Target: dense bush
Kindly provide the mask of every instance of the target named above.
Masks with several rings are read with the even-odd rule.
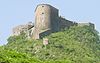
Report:
[[[0,50],[0,63],[38,63],[42,62],[37,59],[33,58],[28,55],[24,53],[20,53],[16,51],[8,50]]]
[[[3,50],[3,47],[0,51],[0,63],[70,63],[70,61],[66,60],[56,60],[54,61],[55,60],[42,61],[29,55],[25,53],[20,53],[16,51],[8,50]],[[1,47],[0,46],[0,48],[1,48]]]

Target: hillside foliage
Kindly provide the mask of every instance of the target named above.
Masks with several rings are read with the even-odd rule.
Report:
[[[0,61],[9,61],[13,63],[15,63],[15,62],[19,60],[19,61],[19,63],[23,63],[21,62],[26,61],[26,63],[30,62],[33,63],[99,63],[100,61],[100,36],[99,36],[97,31],[93,29],[89,26],[74,26],[70,27],[70,28],[66,30],[66,29],[60,32],[50,34],[49,36],[45,36],[44,38],[48,38],[49,40],[49,44],[45,46],[43,44],[43,39],[35,40],[29,39],[28,40],[23,32],[21,35],[17,36],[12,36],[8,38],[8,44],[2,47],[1,49],[5,49],[1,51],[0,52]],[[19,59],[19,57],[21,59],[23,60],[20,60]],[[9,58],[11,59],[6,59]],[[4,55],[6,56],[3,56]]]

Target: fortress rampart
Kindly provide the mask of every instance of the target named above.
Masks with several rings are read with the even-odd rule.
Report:
[[[71,26],[76,25],[81,26],[85,26],[83,25],[91,26],[94,30],[94,27],[95,29],[94,24],[90,23],[77,23],[72,21],[66,20],[68,19],[63,18],[60,16],[59,15],[59,10],[52,6],[48,4],[40,4],[36,7],[35,12],[35,21],[34,25],[31,23],[26,24],[28,25],[20,25],[14,28],[13,31],[13,35],[20,35],[22,31],[23,32],[24,31],[27,35],[29,38],[35,39],[39,39],[43,37],[44,36],[51,34],[51,33],[61,31],[61,29],[68,28]]]

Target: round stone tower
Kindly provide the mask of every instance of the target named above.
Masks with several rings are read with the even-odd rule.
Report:
[[[51,15],[51,10],[49,5],[48,5],[40,4],[42,5],[38,5],[35,11],[35,28],[41,30],[41,31],[47,29],[51,29],[51,17],[50,19]]]
[[[55,8],[50,5],[46,4],[41,4],[37,6],[35,10],[35,22],[34,26],[35,30],[34,28],[34,32],[33,36],[34,34],[33,38],[35,39],[39,39],[40,38],[40,34],[44,32],[49,31],[49,33],[52,32],[58,31],[58,26],[59,22],[58,24],[59,20],[58,21],[59,18],[58,13],[58,9]]]

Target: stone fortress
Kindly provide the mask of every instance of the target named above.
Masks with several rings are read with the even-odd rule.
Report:
[[[52,33],[60,31],[65,28],[69,28],[69,27],[74,25],[81,26],[85,26],[83,25],[91,26],[94,30],[94,24],[90,23],[77,23],[72,21],[66,20],[68,19],[63,18],[60,16],[59,15],[59,10],[52,6],[48,4],[40,4],[36,7],[35,12],[35,23],[34,24],[31,22],[28,23],[24,25],[20,25],[13,28],[13,35],[17,35],[16,36],[21,34],[22,32],[26,33],[26,34],[28,38],[37,39],[43,38],[43,37]]]

